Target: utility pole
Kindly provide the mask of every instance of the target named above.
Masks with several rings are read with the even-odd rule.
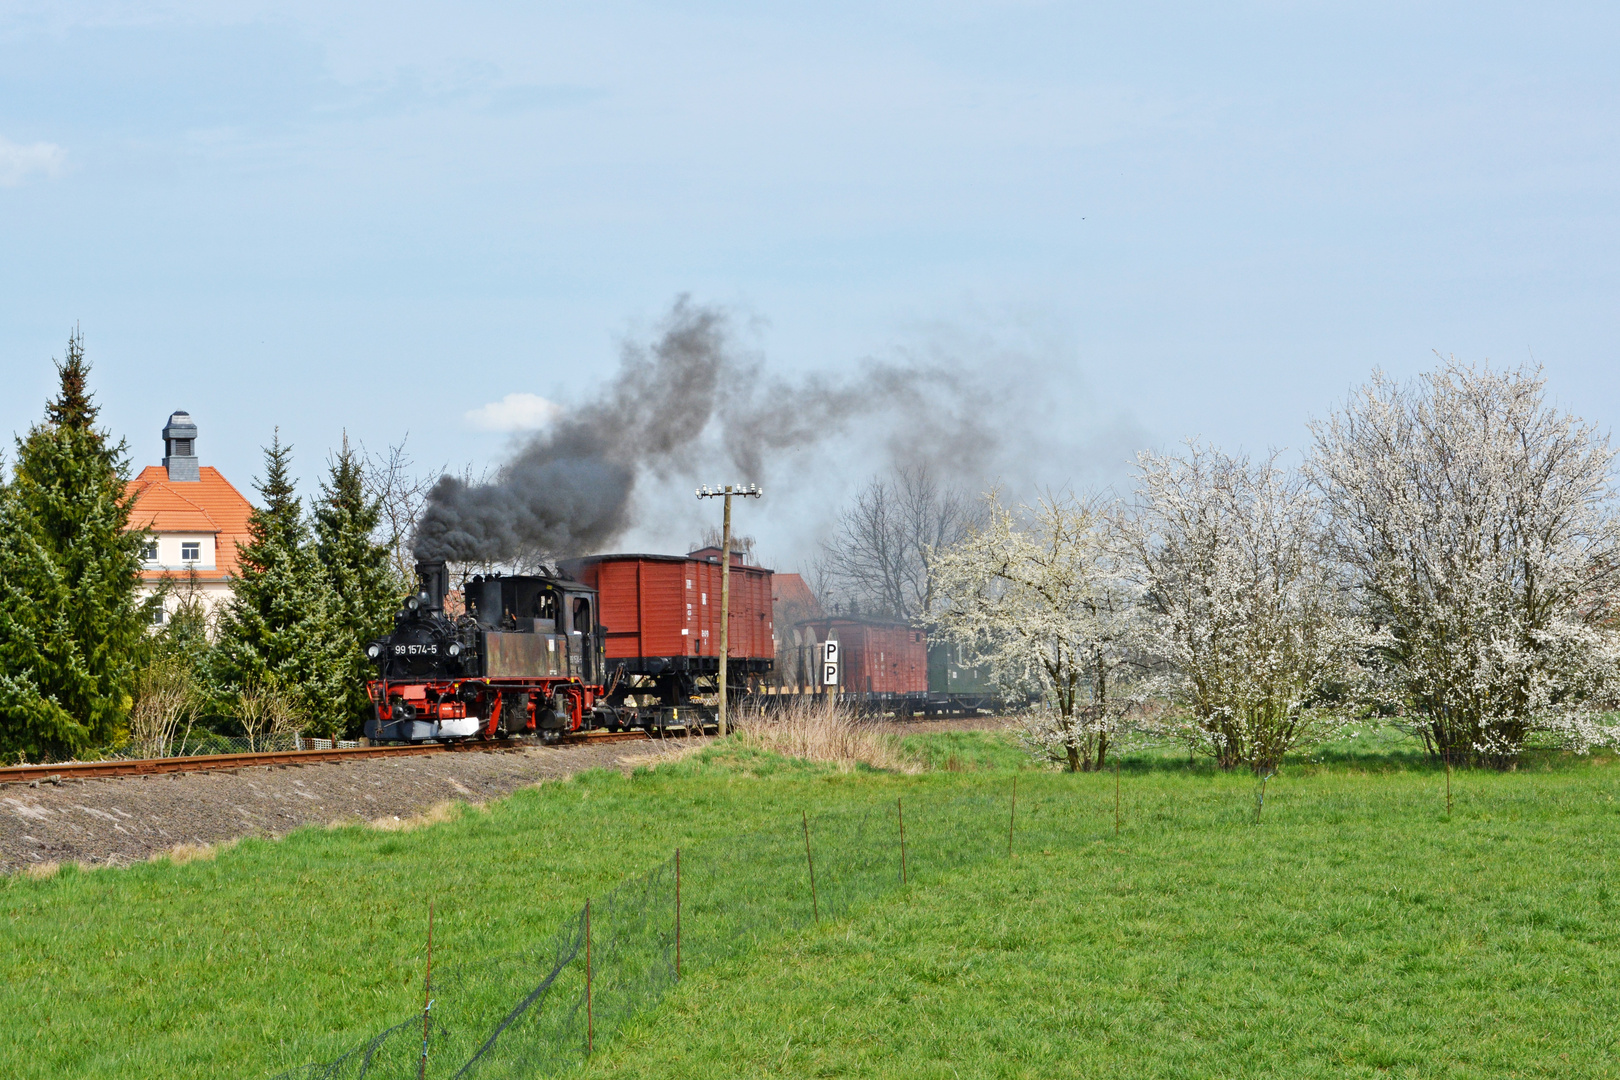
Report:
[[[722,497],[724,501],[723,520],[722,555],[721,620],[719,654],[719,705],[717,727],[717,736],[724,737],[728,732],[727,678],[729,662],[729,583],[731,559],[731,502],[733,496],[760,498],[764,493],[755,484],[741,485],[726,485],[722,488],[711,489],[707,485],[696,490],[698,498]]]

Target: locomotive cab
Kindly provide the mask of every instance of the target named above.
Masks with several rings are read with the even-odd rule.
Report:
[[[597,617],[597,590],[581,583],[548,576],[479,576],[472,578],[464,587],[467,613],[486,637],[486,676],[510,670],[513,675],[561,675],[592,683],[598,681],[602,668],[603,635]],[[506,639],[506,635],[534,635],[533,640]],[[525,658],[505,656],[510,649]]]

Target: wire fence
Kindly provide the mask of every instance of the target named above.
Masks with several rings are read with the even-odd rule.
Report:
[[[407,1016],[331,1062],[308,1065],[279,1074],[274,1080],[403,1080],[413,1077],[493,1079],[555,1075],[582,1064],[632,1018],[656,1006],[682,976],[741,958],[761,944],[821,920],[833,920],[910,884],[927,884],[953,871],[1012,855],[1016,835],[1028,841],[1031,824],[1048,845],[1068,833],[1050,828],[1061,807],[1048,799],[1019,798],[1013,790],[914,795],[888,804],[797,817],[774,826],[684,851],[585,905],[537,946],[491,960],[460,965],[432,976],[429,1007]]]
[[[281,734],[252,737],[223,735],[207,731],[191,731],[171,741],[131,743],[106,755],[104,759],[146,759],[245,753],[256,753],[327,749],[358,746],[358,740],[315,739],[297,734]]]

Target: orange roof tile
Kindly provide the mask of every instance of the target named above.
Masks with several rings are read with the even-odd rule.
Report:
[[[191,482],[170,481],[163,466],[148,466],[128,484],[127,490],[135,499],[130,518],[131,528],[155,532],[216,533],[216,570],[198,572],[201,580],[221,580],[237,571],[237,548],[248,541],[248,523],[253,507],[214,467],[200,467],[200,480]],[[142,578],[153,579],[163,577],[164,571],[145,571]]]
[[[773,604],[792,610],[792,621],[823,617],[823,612],[820,604],[801,575],[794,573],[778,573],[772,578]]]

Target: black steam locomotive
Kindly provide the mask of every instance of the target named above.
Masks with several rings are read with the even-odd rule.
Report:
[[[506,737],[529,732],[552,738],[585,728],[618,725],[619,715],[606,704],[603,680],[605,634],[599,622],[597,590],[578,582],[551,576],[478,576],[464,585],[465,612],[452,618],[444,609],[449,584],[444,562],[418,563],[420,587],[395,617],[393,633],[368,645],[367,654],[377,666],[378,678],[367,684],[375,714],[365,724],[365,735],[379,741],[419,741]]]

